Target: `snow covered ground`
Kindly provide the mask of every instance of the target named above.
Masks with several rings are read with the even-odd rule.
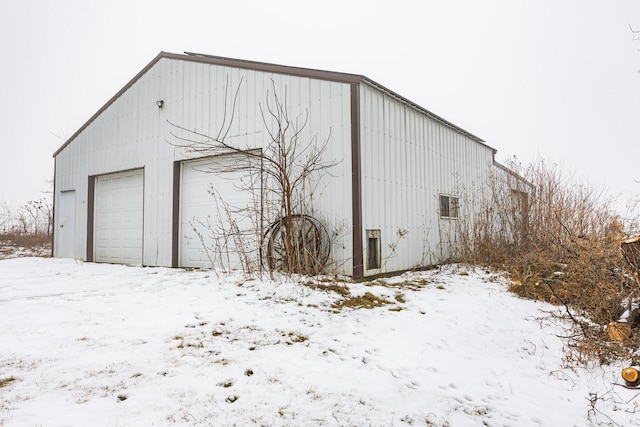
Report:
[[[239,275],[218,277],[215,272],[93,264],[61,259],[21,258],[0,261],[0,425],[12,426],[317,425],[537,426],[640,425],[639,392],[616,386],[621,365],[587,370],[562,369],[562,345],[557,327],[548,323],[542,310],[554,310],[549,305],[514,298],[500,279],[481,270],[454,266],[427,272],[411,273],[369,284],[347,284],[353,296],[369,292],[393,303],[371,309],[333,308],[342,297],[337,293],[288,281],[246,280]]]
[[[10,240],[0,238],[0,260],[21,257],[45,257],[51,255],[51,249],[50,245],[30,247],[23,247]]]

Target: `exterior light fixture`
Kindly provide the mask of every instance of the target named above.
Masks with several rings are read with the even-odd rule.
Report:
[[[163,100],[158,100],[157,99],[156,104],[160,109],[163,108],[164,102]]]

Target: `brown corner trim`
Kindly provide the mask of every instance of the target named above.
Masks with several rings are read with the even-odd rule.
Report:
[[[57,160],[58,159],[54,158],[53,189],[52,204],[52,208],[51,213],[52,211],[51,223],[52,227],[51,232],[51,255],[52,259],[55,255],[55,232],[56,228],[55,213],[56,200],[57,196],[56,189],[56,176]]]
[[[173,195],[172,218],[172,232],[171,236],[172,242],[172,267],[175,268],[179,267],[180,225],[180,201],[181,167],[181,161],[175,161],[173,164]]]
[[[142,266],[146,266],[145,261],[145,235],[146,225],[145,216],[147,207],[146,198],[146,166],[142,166],[142,178],[143,182],[142,187],[143,185],[142,194],[142,231],[141,258],[141,262]],[[157,255],[154,264],[157,265]]]
[[[361,172],[360,108],[360,87],[358,83],[354,83],[350,85],[351,95],[351,152],[352,174],[352,207],[353,243],[353,278],[361,278],[364,276],[363,255],[362,216]]]
[[[87,208],[87,218],[86,261],[89,262],[94,262],[94,220],[95,198],[95,186],[96,176],[89,176],[88,179]]]

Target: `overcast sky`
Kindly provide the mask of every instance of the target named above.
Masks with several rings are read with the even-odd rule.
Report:
[[[487,144],[498,150],[497,161],[516,156],[525,163],[540,157],[560,165],[625,200],[640,189],[640,123],[640,41],[634,41],[629,25],[640,30],[640,0],[451,0],[283,1],[109,0],[0,0],[0,201],[14,205],[42,197],[42,192],[50,189],[53,172],[53,152],[160,51],[179,53],[189,51],[296,66],[363,74],[485,140]]]

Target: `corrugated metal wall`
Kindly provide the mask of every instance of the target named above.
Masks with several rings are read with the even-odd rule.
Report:
[[[342,238],[333,246],[333,256],[346,262],[340,267],[340,272],[351,273],[351,151],[350,88],[348,84],[165,58],[161,59],[108,107],[56,156],[56,199],[62,191],[75,190],[78,198],[76,206],[76,258],[86,259],[88,176],[145,167],[144,212],[144,265],[171,266],[172,253],[173,162],[191,157],[167,141],[177,142],[169,134],[174,129],[167,121],[201,133],[215,135],[230,118],[229,107],[235,92],[239,88],[236,108],[229,134],[239,144],[252,148],[262,148],[267,137],[259,106],[260,102],[264,106],[267,93],[275,90],[288,107],[292,118],[309,116],[301,141],[309,141],[315,136],[319,142],[329,139],[330,143],[324,158],[341,162],[331,170],[331,175],[325,174],[316,196],[317,213],[332,226],[342,230]],[[165,101],[162,110],[156,106],[157,99]],[[227,98],[225,117],[225,91],[229,91]]]
[[[143,264],[169,266],[172,262],[173,176],[174,162],[197,156],[171,144],[179,142],[171,136],[171,131],[188,137],[167,122],[204,134],[215,135],[231,121],[228,134],[234,143],[249,148],[263,148],[268,138],[260,107],[265,108],[267,95],[275,90],[290,112],[290,118],[308,122],[300,140],[330,141],[324,158],[341,162],[323,176],[315,196],[316,214],[329,226],[331,234],[339,236],[331,254],[340,264],[339,272],[352,274],[352,239],[351,84],[211,64],[203,62],[162,57],[114,101],[56,156],[56,201],[63,191],[76,190],[76,258],[86,259],[87,235],[88,177],[145,167]],[[362,240],[366,261],[367,230],[380,230],[382,268],[364,271],[368,275],[437,263],[452,256],[451,242],[455,242],[459,220],[440,218],[439,195],[444,194],[460,198],[460,218],[470,217],[478,197],[486,192],[493,165],[493,150],[474,137],[428,114],[408,102],[364,79],[359,86],[362,219]],[[230,109],[237,89],[238,95],[233,120]],[[399,229],[408,231],[404,239],[398,236]],[[163,109],[156,106],[157,100],[164,100]],[[274,121],[267,118],[267,125],[273,127]]]
[[[488,190],[488,179],[493,163],[494,150],[378,88],[364,83],[360,85],[362,172],[363,242],[365,253],[367,248],[366,229],[381,230],[381,269],[367,270],[365,261],[365,275],[394,271],[435,264],[452,256],[450,243],[455,241],[458,220],[440,218],[439,209],[439,194],[460,197],[460,216],[469,216],[474,204],[474,199]],[[405,238],[399,237],[398,230],[407,230]]]

